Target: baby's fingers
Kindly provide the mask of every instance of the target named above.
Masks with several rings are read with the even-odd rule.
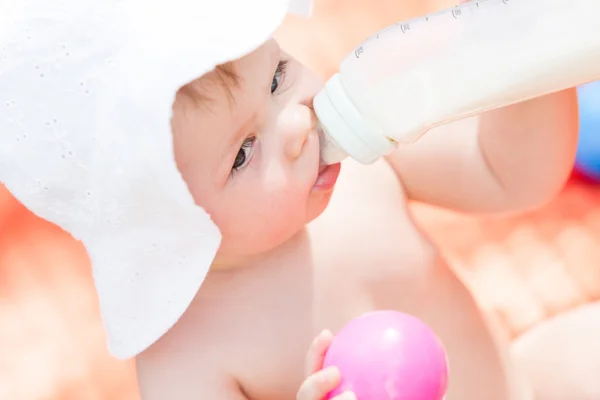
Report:
[[[305,366],[305,376],[309,376],[318,371],[322,369],[323,360],[333,338],[333,334],[329,330],[324,330],[315,338],[311,345],[306,357]]]
[[[299,390],[297,396],[297,400],[323,400],[327,394],[338,386],[341,378],[339,370],[335,367],[328,367],[311,375],[304,381]],[[332,400],[356,400],[354,393],[346,392],[331,399]]]

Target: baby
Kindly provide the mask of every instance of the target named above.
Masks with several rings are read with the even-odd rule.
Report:
[[[144,400],[197,399],[243,400],[321,399],[340,382],[337,369],[321,370],[322,359],[333,334],[352,319],[372,310],[390,309],[404,311],[425,321],[440,337],[448,352],[451,373],[447,400],[499,400],[532,398],[532,393],[510,362],[507,350],[463,283],[447,266],[434,246],[413,222],[407,205],[410,199],[467,212],[514,212],[538,207],[557,193],[569,175],[577,141],[577,114],[575,90],[567,90],[434,129],[413,144],[405,146],[371,166],[361,166],[351,160],[327,167],[320,165],[317,123],[311,101],[323,83],[285,52],[271,39],[249,54],[225,64],[180,89],[174,102],[172,125],[175,156],[179,170],[196,202],[208,211],[222,233],[222,242],[207,277],[185,314],[170,331],[137,357],[138,380]],[[353,399],[349,392],[338,399]]]

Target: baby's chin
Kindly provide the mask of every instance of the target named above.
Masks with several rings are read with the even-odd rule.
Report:
[[[259,220],[246,221],[246,227],[241,226],[239,218],[236,223],[228,225],[234,230],[228,231],[224,225],[222,231],[223,237],[221,246],[217,255],[218,260],[230,260],[225,264],[240,263],[246,264],[253,259],[259,259],[270,254],[287,245],[295,237],[304,232],[307,224],[319,217],[328,207],[334,189],[325,191],[310,191],[307,198],[303,204],[288,208],[275,214],[265,215]]]
[[[334,189],[329,191],[319,192],[315,192],[311,193],[311,198],[309,201],[307,216],[307,223],[314,221],[317,218],[326,210],[329,205]]]
[[[294,245],[296,239],[302,237],[303,228],[297,231],[288,238],[284,240],[279,240],[268,243],[264,242],[259,246],[252,248],[247,246],[243,249],[233,249],[237,246],[230,247],[225,244],[219,250],[211,266],[211,270],[215,271],[232,270],[239,268],[250,267],[258,267],[270,258],[275,257],[283,251]]]
[[[246,265],[253,260],[260,260],[284,246],[292,239],[303,232],[308,222],[304,218],[300,219],[295,217],[285,219],[284,217],[276,222],[265,222],[259,230],[254,229],[234,234],[223,232],[223,237],[219,251],[215,260],[215,264],[226,264],[230,265],[241,264]]]

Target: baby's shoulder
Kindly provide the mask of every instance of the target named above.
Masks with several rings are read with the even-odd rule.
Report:
[[[237,358],[234,350],[240,346],[235,342],[240,340],[240,335],[233,335],[234,329],[229,329],[220,314],[220,306],[216,298],[214,303],[208,298],[202,298],[202,293],[198,294],[179,321],[161,338],[136,358],[136,365],[139,387],[144,400],[160,400],[198,398],[243,399],[233,372],[235,367],[230,363]]]
[[[143,400],[158,400],[203,398],[242,399],[236,382],[221,363],[227,351],[226,345],[204,335],[202,330],[191,326],[185,321],[189,319],[185,316],[170,331],[142,353],[136,357],[136,367],[139,390]],[[217,345],[224,352],[220,356],[215,352]]]

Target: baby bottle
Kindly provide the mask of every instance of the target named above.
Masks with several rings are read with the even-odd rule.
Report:
[[[395,150],[396,146],[413,142],[431,128],[480,113],[579,85],[600,78],[600,31],[597,26],[600,13],[600,0],[481,0],[471,2],[413,20],[392,25],[366,40],[345,58],[338,74],[334,75],[314,100],[314,108],[322,126],[321,147],[323,162],[330,164],[349,156],[366,165]]]

